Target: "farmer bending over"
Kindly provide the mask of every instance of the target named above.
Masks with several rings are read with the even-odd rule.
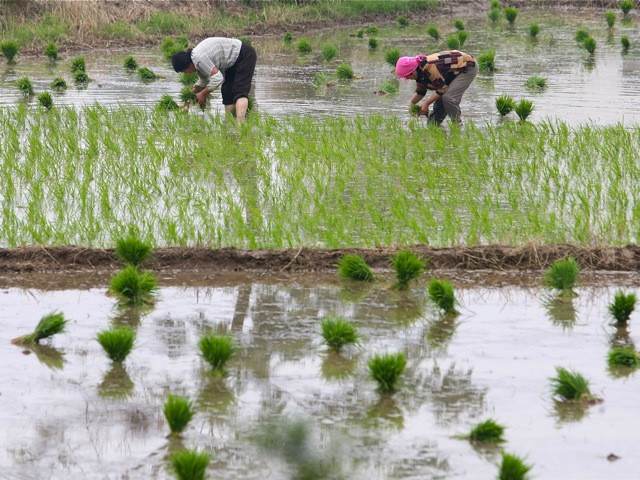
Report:
[[[410,106],[417,104],[424,97],[428,90],[435,90],[435,92],[421,104],[419,114],[427,116],[429,121],[440,125],[448,114],[455,123],[460,123],[461,110],[459,105],[463,95],[478,73],[478,66],[476,61],[472,56],[457,50],[449,50],[427,55],[420,54],[414,57],[401,57],[396,64],[396,73],[398,77],[416,81],[416,90],[410,100]],[[429,107],[433,103],[433,111],[429,116]]]
[[[234,115],[240,121],[244,121],[248,107],[248,98],[256,64],[257,56],[252,46],[239,40],[220,37],[210,37],[199,43],[195,48],[179,52],[172,56],[172,66],[176,72],[190,73],[197,72],[199,79],[193,89],[200,106],[204,108],[207,95],[221,86],[222,101],[228,114]]]

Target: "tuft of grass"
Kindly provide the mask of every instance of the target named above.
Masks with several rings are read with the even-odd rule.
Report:
[[[114,328],[103,330],[97,333],[96,339],[104,349],[108,356],[113,362],[122,363],[130,353],[134,346],[136,338],[136,332],[127,327],[114,327]]]
[[[19,345],[28,345],[39,344],[40,340],[51,337],[56,334],[63,333],[66,329],[68,321],[65,319],[63,314],[55,311],[42,317],[31,334],[25,335],[12,340],[12,343]]]
[[[90,82],[90,78],[86,72],[81,70],[78,70],[73,72],[74,83],[78,85],[85,85]]]
[[[486,73],[490,73],[495,71],[495,63],[496,49],[490,49],[478,55],[478,62],[480,70]]]
[[[499,19],[501,15],[501,11],[500,8],[492,8],[488,11],[487,15],[490,20],[494,23],[498,22]]]
[[[463,30],[462,30],[457,33],[460,45],[460,47],[463,47],[468,37],[468,35],[467,31]]]
[[[408,289],[410,281],[416,279],[419,275],[423,273],[426,262],[408,250],[404,250],[397,253],[395,257],[391,259],[391,263],[394,270],[397,283],[397,288],[401,290]]]
[[[358,38],[363,38],[365,33],[365,31],[364,29],[360,29],[356,32],[355,36]]]
[[[133,71],[138,69],[139,66],[138,63],[133,56],[129,55],[124,60],[123,64],[125,69]]]
[[[321,329],[324,342],[331,349],[337,352],[341,351],[344,346],[348,345],[357,344],[360,337],[355,326],[350,322],[341,317],[329,316],[321,321]]]
[[[607,307],[609,313],[616,322],[620,324],[626,324],[635,308],[637,300],[637,295],[634,293],[625,294],[621,289],[615,293],[613,301]]]
[[[184,430],[194,414],[192,402],[187,397],[175,396],[170,394],[163,407],[163,412],[170,428],[172,434],[179,434]]]
[[[621,44],[625,52],[629,49],[631,44],[630,43],[629,37],[625,35],[624,34],[621,38]]]
[[[125,306],[133,306],[152,305],[154,302],[153,294],[158,290],[157,281],[154,275],[148,272],[139,272],[137,268],[132,265],[128,265],[114,276],[110,283],[109,291],[115,294],[119,299],[121,304]]]
[[[391,65],[395,68],[397,62],[401,55],[400,54],[400,50],[397,48],[393,48],[386,50],[384,56],[386,64],[387,63]]]
[[[14,40],[7,40],[0,43],[0,50],[5,58],[7,59],[7,62],[11,64],[14,63],[16,57],[19,51],[19,44]]]
[[[540,31],[540,28],[538,24],[536,23],[532,23],[529,28],[529,34],[531,38],[536,38]]]
[[[53,41],[49,41],[51,42],[48,42],[43,51],[44,55],[52,61],[56,61],[59,57],[59,53],[58,48],[55,42]]]
[[[511,26],[514,24],[519,12],[517,8],[518,7],[511,6],[507,6],[509,7],[505,7],[504,12],[505,17]]]
[[[406,17],[402,16],[401,16],[396,19],[396,20],[398,24],[401,28],[405,28],[409,25],[409,21]]]
[[[370,49],[374,50],[378,48],[379,44],[378,39],[374,37],[370,37],[368,40],[368,45]]]
[[[609,367],[640,367],[640,354],[632,348],[626,347],[614,347],[609,351],[607,359]]]
[[[354,79],[355,77],[355,73],[353,69],[349,64],[345,63],[341,63],[336,69],[336,74],[339,79],[346,80]]]
[[[619,6],[621,10],[625,16],[634,8],[634,0],[621,0],[619,4]]]
[[[219,336],[214,333],[206,334],[201,337],[198,344],[201,354],[204,360],[207,361],[216,373],[225,373],[225,366],[228,361],[235,353],[237,348],[232,338],[225,336]]]
[[[529,474],[532,467],[519,457],[502,451],[502,458],[498,478],[500,480],[528,480],[532,478]]]
[[[551,378],[551,388],[553,395],[561,401],[566,402],[589,403],[595,403],[598,399],[591,394],[589,387],[589,381],[584,378],[580,373],[570,371],[563,367],[556,367],[556,376]]]
[[[454,28],[459,31],[465,30],[465,26],[463,21],[461,21],[463,20],[458,18],[454,20]]]
[[[589,32],[585,29],[584,28],[580,28],[575,32],[574,37],[575,41],[580,44],[583,44],[586,39],[590,37],[590,36]]]
[[[504,117],[514,110],[515,106],[515,102],[513,98],[506,94],[504,94],[497,98],[496,99],[496,107],[500,115]]]
[[[376,355],[368,361],[368,367],[372,376],[378,383],[378,390],[383,393],[393,393],[396,389],[398,381],[406,366],[406,358],[401,352],[397,354],[392,354]]]
[[[50,86],[53,90],[59,91],[63,91],[67,89],[68,87],[67,82],[61,77],[58,77],[54,78]]]
[[[428,27],[427,25],[426,33],[435,40],[439,40],[440,38],[440,33],[438,27],[434,25],[429,25]]]
[[[399,88],[397,80],[385,80],[380,86],[380,92],[383,92],[389,94],[394,94],[398,92]]]
[[[442,279],[432,279],[428,285],[428,294],[430,299],[447,315],[457,314],[455,307],[457,302],[455,298],[453,285],[449,281]]]
[[[371,281],[374,277],[373,272],[362,256],[354,254],[345,254],[339,261],[337,267],[339,275],[346,279],[358,281]]]
[[[27,77],[22,77],[16,81],[16,84],[21,93],[26,96],[30,96],[34,95],[35,92],[32,84],[29,78]]]
[[[180,108],[173,98],[168,94],[163,94],[159,100],[157,104],[157,108],[162,111],[175,111]]]
[[[608,28],[613,28],[614,25],[617,17],[617,15],[615,11],[606,11],[604,15]]]
[[[472,428],[467,438],[472,441],[487,443],[501,443],[505,441],[503,437],[505,427],[499,424],[492,419],[489,419],[476,425]]]
[[[447,36],[446,41],[445,40],[446,45],[449,50],[458,50],[460,47],[460,39],[458,34],[454,34]]]
[[[367,35],[374,36],[379,34],[379,29],[377,26],[373,25],[366,28],[365,32]]]
[[[583,44],[584,48],[588,51],[588,53],[592,54],[595,52],[597,44],[595,39],[590,36],[584,40]]]
[[[53,106],[53,101],[52,97],[50,93],[45,91],[41,93],[36,97],[39,104],[47,110],[51,109]]]
[[[293,39],[293,38],[292,34],[288,31],[284,33],[283,39],[284,43],[288,45],[292,43]]]
[[[543,280],[544,285],[560,291],[565,296],[575,296],[573,289],[579,279],[579,275],[580,267],[577,261],[571,257],[555,260],[545,273]]]
[[[205,476],[206,470],[211,460],[211,455],[203,452],[202,453],[192,450],[182,450],[172,454],[170,457],[170,462],[173,470],[179,480],[204,480]]]
[[[76,72],[86,72],[86,61],[84,57],[82,56],[78,56],[73,58],[70,64],[70,70],[72,74]]]
[[[327,44],[322,47],[321,52],[323,59],[328,62],[337,57],[338,53],[338,48],[333,44]]]
[[[527,99],[522,99],[515,105],[514,110],[522,123],[530,116],[534,109],[534,105],[533,102]]]
[[[542,89],[546,88],[546,78],[538,76],[530,76],[525,83],[525,86],[528,88],[538,89]]]
[[[297,41],[296,49],[299,53],[303,54],[307,54],[311,52],[312,48],[310,43],[306,38],[302,38]]]
[[[151,81],[160,78],[157,74],[148,68],[146,67],[142,67],[138,68],[137,72],[141,79],[145,81]]]

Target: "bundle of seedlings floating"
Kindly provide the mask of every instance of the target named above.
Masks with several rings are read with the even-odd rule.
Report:
[[[556,367],[556,376],[551,378],[551,386],[552,394],[560,401],[588,405],[602,402],[603,400],[591,394],[589,387],[589,381],[579,373],[570,371],[563,367]]]
[[[337,269],[338,273],[342,278],[350,280],[368,282],[374,279],[373,273],[370,267],[362,256],[355,254],[345,254],[338,262]]]
[[[21,93],[25,96],[32,96],[35,92],[32,83],[28,77],[23,77],[16,80],[16,85]]]
[[[126,70],[133,71],[137,70],[139,66],[138,63],[135,58],[131,55],[128,55],[124,60],[123,65]]]
[[[479,70],[486,73],[491,73],[495,71],[495,63],[496,49],[490,49],[484,52],[483,52],[478,56],[477,61],[478,59]]]
[[[614,347],[609,351],[607,359],[609,367],[616,368],[634,368],[640,367],[640,355],[634,348],[628,347]]]
[[[384,56],[385,62],[389,64],[395,68],[397,62],[401,55],[400,50],[397,48],[393,48],[386,50]]]
[[[121,306],[136,306],[153,305],[155,302],[155,294],[158,289],[157,280],[155,276],[149,272],[140,272],[134,265],[128,265],[115,275],[110,282],[109,292],[117,296]]]
[[[379,44],[378,39],[374,37],[372,37],[368,39],[368,45],[370,49],[374,50],[378,48]]]
[[[569,298],[577,296],[574,288],[579,279],[580,266],[576,260],[572,257],[555,260],[545,273],[543,279],[544,285],[558,291],[560,296]]]
[[[70,70],[72,74],[76,72],[86,72],[86,61],[84,57],[82,56],[77,56],[72,59],[70,65]]]
[[[350,80],[356,77],[355,73],[353,69],[349,64],[345,63],[341,63],[336,69],[336,75],[339,79],[344,80]]]
[[[586,49],[589,54],[593,55],[596,49],[597,43],[595,39],[593,37],[589,36],[589,37],[585,39],[583,43],[583,47]]]
[[[609,29],[612,29],[615,23],[617,16],[616,12],[612,11],[606,11],[604,15],[605,20]]]
[[[635,293],[625,294],[622,290],[618,290],[615,294],[612,302],[607,307],[609,313],[618,325],[626,325],[629,319],[631,314],[635,309],[637,298]]]
[[[56,312],[54,311],[42,317],[38,323],[34,331],[30,334],[19,337],[12,340],[13,344],[24,346],[35,345],[39,344],[41,340],[63,332],[65,331],[68,322],[62,313]]]
[[[532,477],[528,474],[532,468],[532,466],[526,463],[524,460],[517,456],[506,452],[502,452],[502,460],[499,469],[498,480],[530,480]]]
[[[19,51],[19,44],[14,40],[8,40],[0,43],[0,50],[5,58],[6,58],[8,63],[11,64],[15,63],[15,58]]]
[[[466,30],[462,30],[457,33],[460,46],[461,47],[463,47],[465,43],[468,38],[468,34]]]
[[[53,101],[52,97],[50,93],[45,91],[41,93],[36,97],[39,104],[47,110],[50,110],[53,106]]]
[[[433,39],[437,41],[438,40],[440,39],[440,33],[438,27],[434,25],[428,25],[426,29],[426,33]]]
[[[525,122],[528,117],[530,116],[534,109],[534,105],[533,102],[527,99],[522,99],[515,105],[514,110],[521,122]]]
[[[542,89],[546,88],[546,78],[538,76],[530,76],[525,83],[525,87],[533,89],[543,90]]]
[[[75,85],[84,86],[89,83],[91,79],[85,71],[78,70],[73,72],[73,77]]]
[[[490,19],[492,23],[496,23],[499,19],[501,15],[501,10],[502,9],[493,7],[492,9],[491,7],[487,13],[488,18]]]
[[[212,374],[221,375],[226,375],[226,365],[229,360],[235,353],[237,349],[236,345],[233,339],[227,336],[219,336],[214,333],[209,333],[201,337],[198,344],[202,358],[213,368]]]
[[[194,414],[192,401],[185,397],[179,396],[169,395],[163,407],[163,412],[171,431],[171,435],[179,435],[184,430]]]
[[[629,12],[633,9],[635,4],[633,0],[621,0],[619,4],[619,6],[624,16],[627,16]]]
[[[166,112],[171,111],[176,111],[180,109],[179,105],[175,101],[169,94],[163,94],[157,103],[156,108],[160,111]]]
[[[355,326],[350,322],[341,317],[333,316],[329,316],[321,321],[321,329],[324,342],[330,349],[336,352],[340,352],[346,345],[357,345],[359,341],[360,337]]]
[[[392,288],[400,290],[407,290],[411,281],[417,278],[423,273],[426,262],[417,256],[409,250],[404,250],[397,253],[396,256],[391,259],[391,263],[395,274],[396,282]]]
[[[448,316],[457,314],[458,313],[455,307],[457,303],[455,298],[453,285],[448,280],[442,279],[432,279],[428,285],[428,294],[430,299],[436,304],[443,314]]]
[[[539,35],[540,30],[540,26],[536,23],[532,23],[529,27],[529,36],[533,39],[537,38],[538,33]]]
[[[206,470],[211,460],[211,455],[203,452],[200,453],[194,450],[185,450],[187,449],[173,453],[170,457],[170,462],[173,470],[179,480],[204,480],[205,476]]]
[[[59,53],[58,48],[55,42],[53,41],[49,41],[45,47],[43,52],[46,57],[52,62],[53,62],[57,61],[59,57]]]
[[[459,18],[455,18],[453,24],[455,29],[459,31],[461,31],[465,30],[465,26],[463,20]]]
[[[467,439],[473,442],[482,443],[503,443],[505,440],[503,436],[505,427],[499,424],[492,419],[489,419],[478,424],[473,427],[468,435],[459,436],[458,438]]]
[[[398,381],[406,366],[406,359],[403,353],[394,354],[385,354],[383,355],[377,354],[367,362],[371,375],[378,384],[378,390],[382,393],[391,393],[395,392]]]
[[[328,62],[332,60],[338,56],[338,48],[333,44],[326,44],[322,46],[321,53],[324,61]]]
[[[66,81],[61,77],[55,77],[50,85],[51,89],[60,92],[66,90],[67,90],[68,86]]]
[[[513,27],[519,12],[517,8],[518,7],[511,6],[507,6],[509,7],[505,7],[504,12],[505,18],[506,18],[508,22],[510,27]]]
[[[583,44],[586,39],[590,37],[590,36],[589,32],[585,29],[584,28],[580,28],[575,32],[574,36],[574,40],[579,44]]]
[[[122,363],[130,353],[134,346],[136,338],[136,332],[127,327],[114,327],[114,328],[102,330],[97,334],[96,339],[103,348],[108,356],[113,362]]]
[[[161,77],[147,67],[140,67],[137,71],[138,74],[142,81],[152,81],[156,80],[160,78]]]
[[[630,41],[628,36],[624,35],[621,38],[621,44],[625,53],[628,52],[628,51],[630,47]]]
[[[510,95],[504,94],[496,98],[496,108],[501,116],[504,117],[510,113],[515,107],[515,101]]]
[[[385,80],[380,86],[379,90],[373,92],[378,95],[382,95],[393,94],[398,93],[399,87],[397,80]]]
[[[297,52],[302,54],[306,54],[311,53],[312,49],[310,42],[305,38],[300,38],[297,43],[296,48]]]
[[[446,45],[449,50],[458,50],[460,47],[460,38],[458,34],[456,34],[458,33],[447,36],[447,37],[445,41]]]

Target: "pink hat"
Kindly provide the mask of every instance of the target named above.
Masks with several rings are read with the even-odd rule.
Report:
[[[396,73],[398,77],[405,78],[413,72],[417,68],[420,63],[421,59],[424,58],[424,55],[419,55],[414,57],[403,57],[399,58],[396,64]]]

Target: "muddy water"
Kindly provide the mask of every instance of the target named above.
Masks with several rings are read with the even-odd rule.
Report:
[[[441,319],[425,295],[426,278],[405,294],[389,289],[386,279],[366,288],[339,282],[332,276],[244,277],[162,277],[158,303],[152,311],[120,311],[105,291],[106,277],[1,278],[0,398],[0,478],[37,479],[172,478],[165,457],[180,446],[208,451],[214,456],[208,471],[212,478],[289,479],[311,468],[319,478],[379,479],[496,478],[501,450],[475,446],[454,436],[467,433],[473,425],[490,417],[507,427],[505,450],[528,459],[536,479],[569,479],[636,478],[639,467],[635,446],[640,421],[634,413],[640,400],[639,375],[608,369],[605,356],[613,343],[638,341],[634,314],[628,331],[618,331],[609,324],[606,307],[618,287],[634,292],[640,285],[638,275],[605,275],[585,279],[574,301],[556,302],[538,287],[539,277],[473,275],[452,276],[462,311],[455,319]],[[558,365],[578,371],[591,381],[592,391],[605,401],[588,409],[555,404],[549,393],[549,380]],[[198,355],[197,342],[202,332],[230,333],[241,347],[225,378],[212,377]],[[404,352],[409,362],[396,395],[380,396],[368,374],[366,362],[374,353]],[[319,334],[319,320],[330,313],[352,319],[363,336],[362,345],[340,355],[327,353]],[[137,330],[137,345],[122,367],[112,365],[94,338],[98,331],[113,325],[128,325]],[[61,310],[70,321],[68,331],[31,352],[10,344],[10,339],[30,332],[39,318],[53,310]],[[180,439],[170,440],[161,407],[169,392],[191,397],[197,412]],[[609,453],[621,457],[615,462],[607,460]]]
[[[628,23],[617,22],[613,30],[608,30],[600,13],[585,18],[577,13],[572,16],[546,15],[531,12],[519,14],[515,29],[508,29],[504,18],[499,26],[490,25],[486,16],[463,18],[470,37],[462,49],[476,56],[492,47],[497,50],[495,74],[480,74],[465,96],[462,105],[465,117],[478,122],[499,122],[494,99],[505,93],[517,99],[528,98],[534,102],[534,112],[528,120],[541,121],[552,116],[573,124],[591,121],[598,124],[624,123],[633,124],[640,120],[640,101],[636,87],[640,79],[640,56],[635,41],[635,17]],[[425,24],[402,30],[388,26],[378,32],[379,46],[375,51],[368,48],[368,36],[361,40],[353,36],[355,29],[307,36],[315,50],[310,55],[298,55],[294,46],[286,47],[280,39],[254,38],[253,42],[260,56],[255,79],[255,97],[259,110],[276,116],[299,114],[316,116],[376,113],[406,116],[406,106],[415,86],[414,82],[399,81],[399,94],[382,96],[374,94],[385,80],[393,80],[392,67],[384,62],[384,51],[397,46],[403,55],[437,51],[445,48],[443,39],[437,42],[426,35]],[[71,86],[67,93],[55,95],[54,102],[59,105],[108,104],[121,103],[152,106],[167,92],[177,99],[182,86],[158,49],[85,52],[88,74],[94,80],[85,88],[74,87],[69,70],[70,57],[52,65],[42,60],[18,57],[16,66],[0,65],[0,105],[13,105],[22,100],[36,106],[36,98],[22,99],[14,84],[16,79],[29,75],[37,93],[45,90],[56,75],[62,75]],[[338,83],[330,87],[315,88],[313,83],[317,73],[323,72],[332,77],[339,62],[350,63],[360,79]],[[127,54],[133,54],[141,66],[146,66],[164,78],[146,84],[134,73],[126,73],[122,65]],[[577,28],[586,28],[597,41],[596,53],[592,57],[572,39]],[[339,59],[322,62],[321,45],[332,43],[339,47]],[[531,75],[547,78],[547,88],[541,91],[530,90],[523,85]],[[443,37],[453,33],[452,18],[433,18]],[[528,26],[535,21],[542,27],[537,40],[529,40]],[[628,35],[633,45],[625,55],[620,43],[621,35]],[[221,110],[220,99],[215,99],[210,109],[215,113]]]

